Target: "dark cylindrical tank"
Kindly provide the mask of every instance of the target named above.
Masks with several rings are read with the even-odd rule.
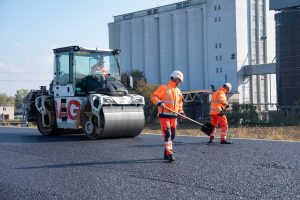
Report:
[[[275,15],[276,23],[276,38],[277,72],[277,84],[278,106],[281,107],[290,106],[294,106],[300,99],[300,8],[292,8],[290,9],[281,11]]]

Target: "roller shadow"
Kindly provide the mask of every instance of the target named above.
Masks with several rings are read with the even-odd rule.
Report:
[[[118,165],[135,164],[139,164],[148,163],[146,164],[153,163],[166,163],[166,161],[162,158],[155,158],[153,159],[146,159],[132,160],[116,161],[98,162],[93,162],[77,163],[59,164],[53,165],[35,166],[29,167],[15,168],[18,169],[57,169],[73,167],[85,167],[92,166],[111,165]]]
[[[0,143],[34,143],[53,142],[69,142],[84,141],[88,140],[86,136],[82,134],[69,134],[59,135],[49,136],[28,134],[29,135],[24,134],[12,133],[1,133],[0,136]]]

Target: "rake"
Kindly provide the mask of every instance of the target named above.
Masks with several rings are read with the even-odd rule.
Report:
[[[206,122],[203,124],[190,118],[175,111],[167,107],[163,107],[168,110],[169,110],[169,111],[174,113],[181,117],[190,121],[196,124],[201,126],[201,131],[207,135],[207,136],[211,136],[210,135],[214,130],[215,126],[208,122]]]

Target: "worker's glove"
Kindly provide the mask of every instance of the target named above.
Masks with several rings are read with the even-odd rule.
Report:
[[[183,111],[178,113],[184,116],[180,116],[180,120],[181,118],[182,120],[186,118],[186,116],[184,112]]]
[[[164,103],[160,101],[157,105],[161,107],[161,108],[165,108],[165,107]]]
[[[222,109],[220,112],[221,113],[217,115],[219,116],[224,116],[226,114],[226,110]]]

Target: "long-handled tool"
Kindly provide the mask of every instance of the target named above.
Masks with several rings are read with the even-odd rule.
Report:
[[[215,127],[215,126],[208,122],[205,122],[205,124],[203,124],[190,118],[175,111],[167,107],[164,107],[164,109],[166,109],[172,112],[185,119],[187,119],[192,122],[196,124],[201,126],[201,131],[205,133],[206,135],[210,136],[210,135],[213,131]]]

